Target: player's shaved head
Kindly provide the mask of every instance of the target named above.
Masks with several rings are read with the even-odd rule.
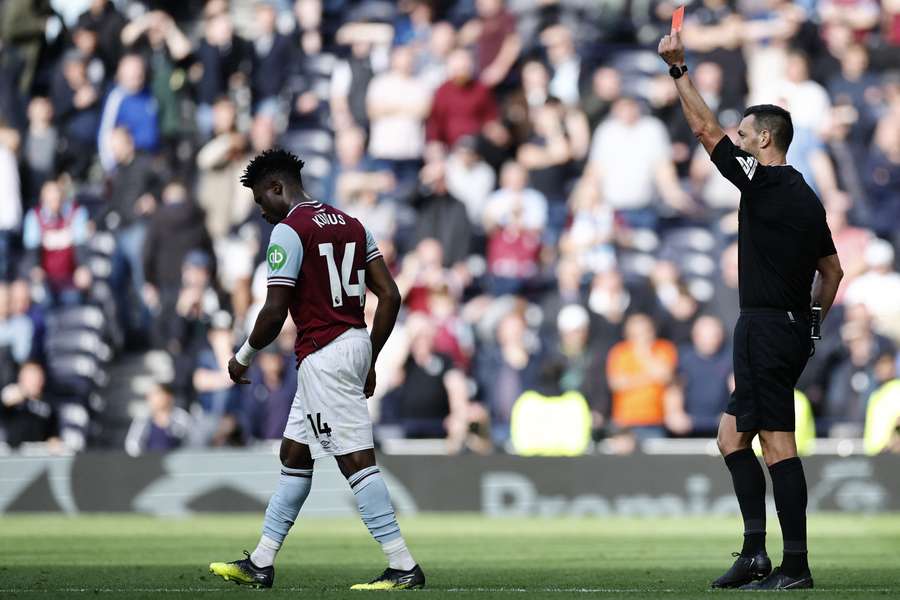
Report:
[[[273,177],[281,178],[286,184],[295,184],[302,189],[301,171],[305,163],[292,153],[282,149],[278,148],[264,151],[251,160],[240,179],[243,186],[253,189],[258,185]]]
[[[772,142],[780,151],[787,152],[793,137],[793,127],[790,112],[778,106],[770,104],[749,106],[744,113],[744,117],[754,116],[754,128],[757,133],[767,130],[770,134]]]

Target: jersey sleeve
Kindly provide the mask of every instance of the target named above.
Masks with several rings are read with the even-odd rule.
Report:
[[[298,234],[294,229],[283,223],[278,223],[272,231],[268,248],[266,252],[267,272],[267,286],[284,286],[293,287],[299,274],[303,258],[303,247]]]
[[[711,159],[721,174],[743,192],[751,186],[755,177],[759,177],[757,172],[758,162],[754,157],[736,147],[726,134],[718,143],[711,154]]]
[[[820,242],[819,253],[819,259],[837,254],[836,248],[833,241],[832,235],[827,223],[823,223],[823,229]]]
[[[367,263],[381,257],[382,255],[371,232],[366,227],[365,231],[366,239],[366,261]]]

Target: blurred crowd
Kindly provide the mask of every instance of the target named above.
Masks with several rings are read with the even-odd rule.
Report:
[[[71,450],[124,443],[130,453],[197,445],[241,445],[280,437],[296,384],[292,326],[254,361],[251,386],[233,387],[223,366],[249,330],[266,293],[263,255],[270,231],[238,177],[252,155],[278,145],[304,158],[303,181],[310,195],[356,216],[373,232],[404,296],[404,309],[378,365],[378,388],[370,403],[378,438],[442,438],[451,452],[515,451],[516,428],[538,427],[517,406],[524,395],[584,406],[573,425],[544,425],[549,446],[575,429],[619,452],[652,437],[712,437],[732,387],[730,335],[738,314],[736,230],[739,194],[715,169],[686,126],[674,87],[654,49],[668,29],[674,2],[518,0],[5,0],[0,19],[0,435],[7,446],[42,440]],[[689,0],[683,34],[694,84],[732,137],[748,104],[778,103],[792,112],[796,132],[788,159],[819,192],[846,276],[800,388],[814,415],[817,436],[878,437],[874,453],[898,444],[900,309],[900,4],[897,0]],[[125,423],[105,418],[119,399],[103,392],[123,357],[152,350],[166,353],[174,376],[153,385]]]

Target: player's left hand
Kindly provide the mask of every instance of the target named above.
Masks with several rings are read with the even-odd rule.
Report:
[[[368,374],[365,384],[364,389],[364,393],[366,398],[370,398],[374,393],[376,385],[376,372],[374,368],[375,367],[371,367]]]
[[[229,376],[234,383],[241,384],[248,384],[252,382],[244,376],[248,368],[237,361],[235,357],[233,357],[229,360],[228,367],[228,372]]]
[[[685,63],[685,49],[678,33],[673,33],[662,38],[658,46],[658,54],[668,65],[680,65]]]

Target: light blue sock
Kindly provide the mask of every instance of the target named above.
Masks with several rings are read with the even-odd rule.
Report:
[[[348,481],[356,498],[361,517],[371,534],[381,545],[391,568],[402,570],[411,570],[416,564],[409,552],[400,531],[387,487],[378,468],[373,466],[358,471],[349,477]]]
[[[282,467],[281,473],[276,491],[270,499],[265,515],[263,527],[263,534],[257,547],[251,555],[251,560],[256,566],[263,567],[273,565],[275,557],[297,516],[310,491],[313,469],[297,469]]]

